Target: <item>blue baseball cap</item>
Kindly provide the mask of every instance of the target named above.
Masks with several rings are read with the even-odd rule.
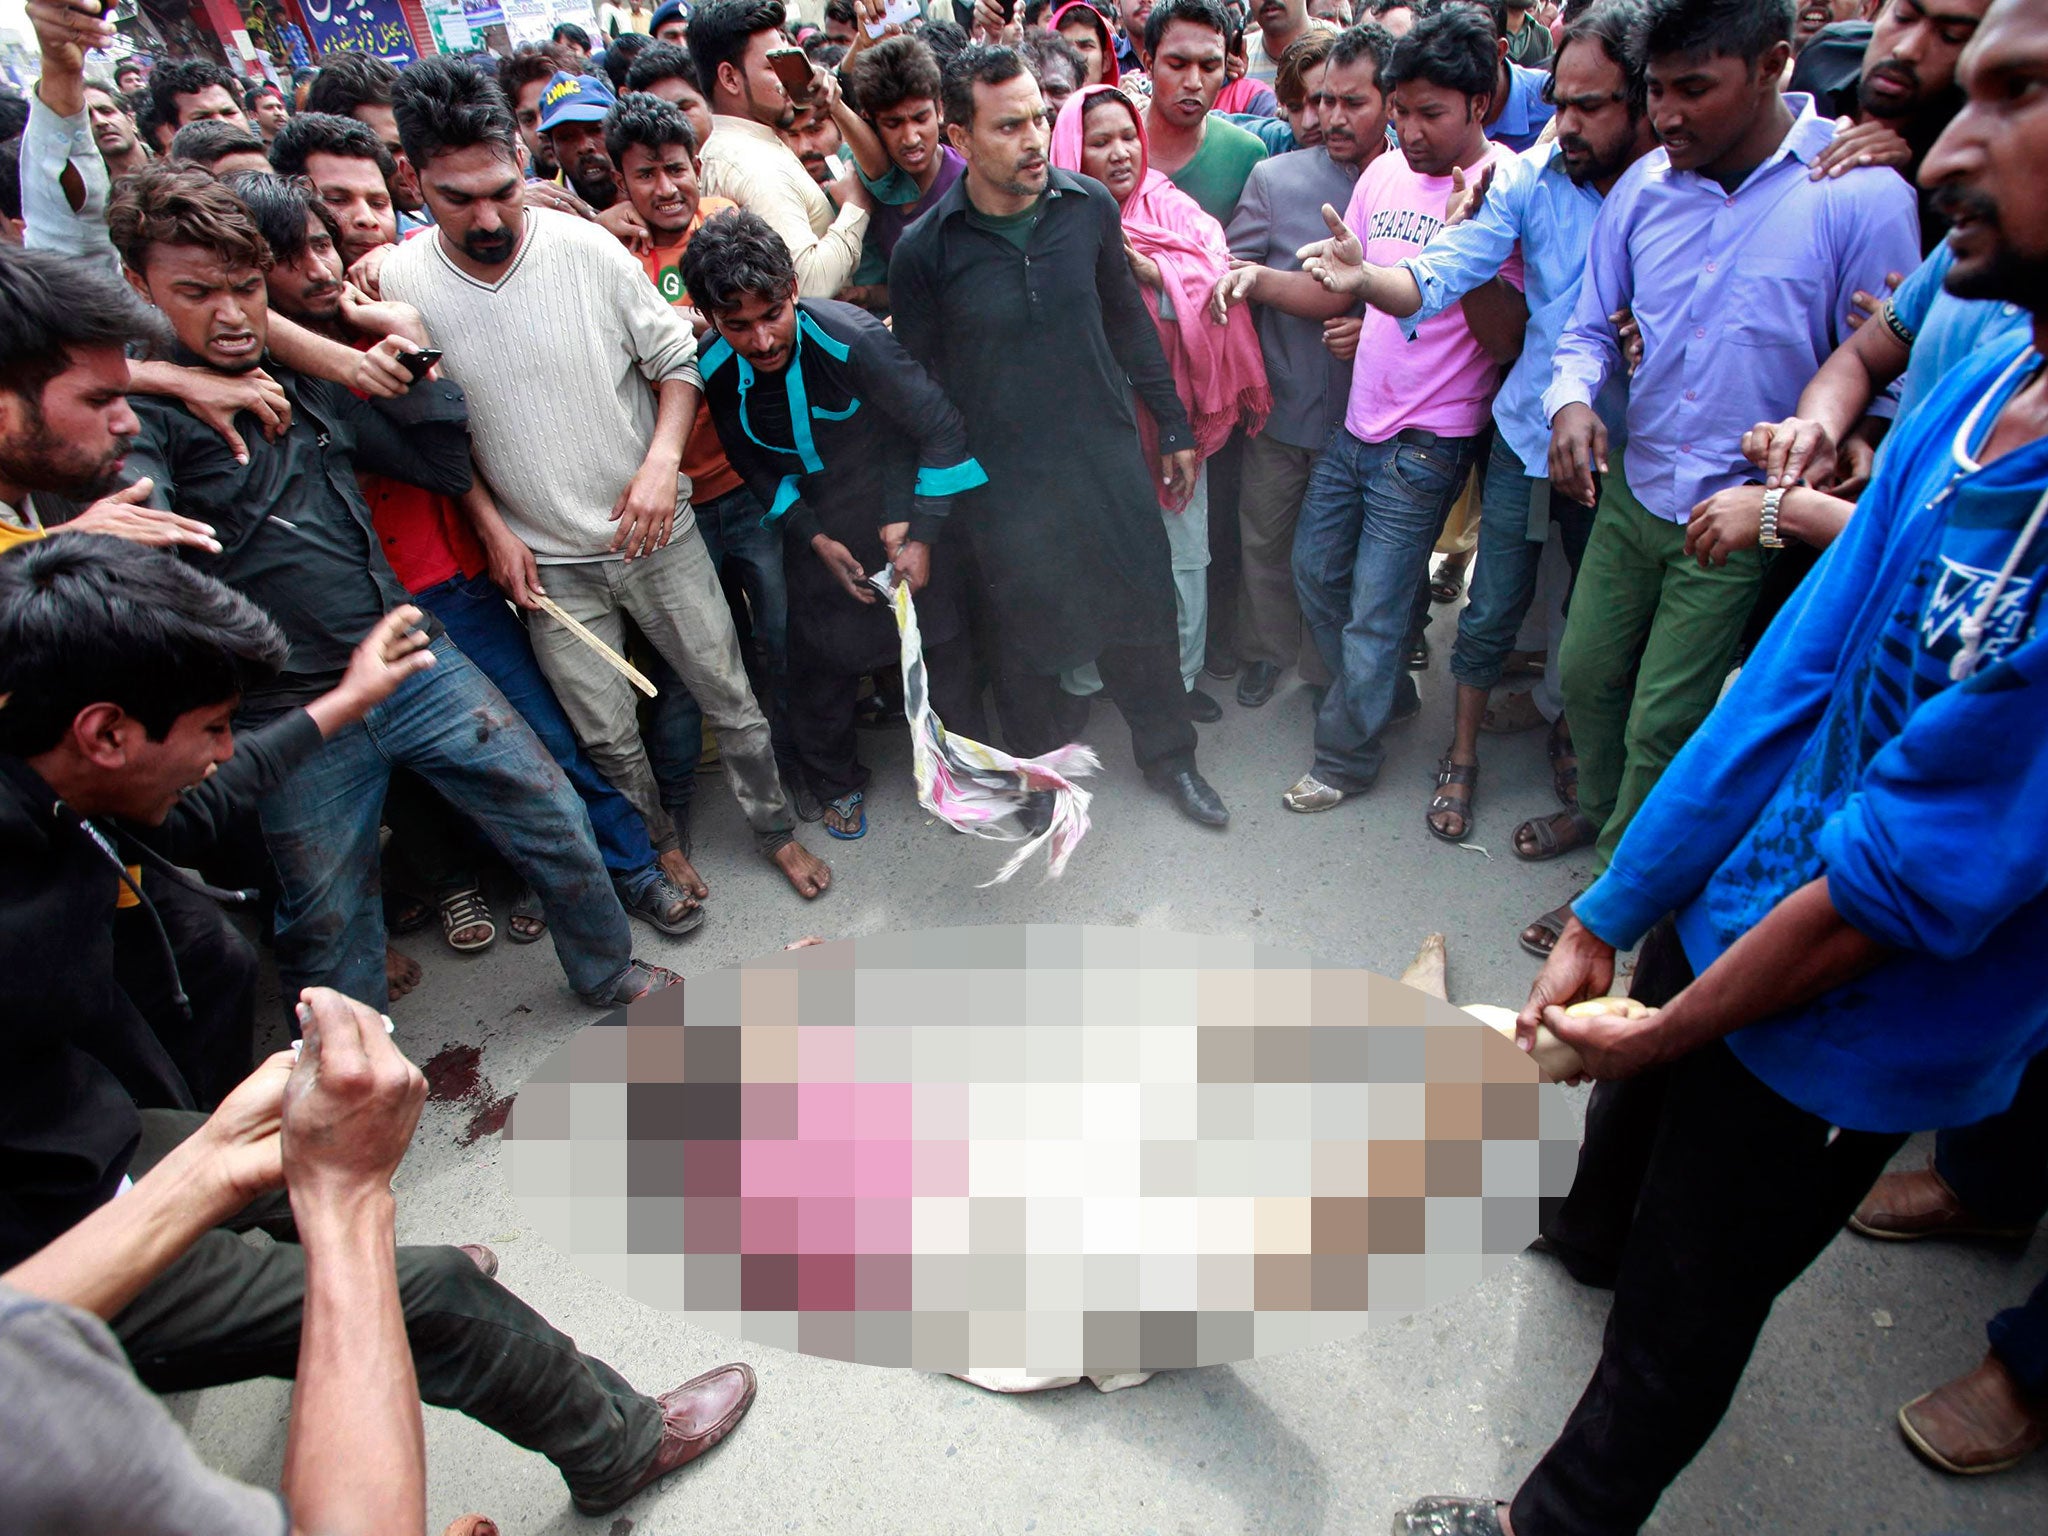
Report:
[[[544,132],[568,122],[602,122],[615,104],[615,98],[603,76],[594,74],[575,75],[558,70],[549,80],[540,98],[538,128]]]

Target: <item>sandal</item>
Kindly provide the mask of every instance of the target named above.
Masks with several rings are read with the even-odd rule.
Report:
[[[490,947],[497,938],[496,923],[480,892],[473,887],[441,898],[437,905],[445,940],[450,948],[460,953],[479,952]],[[458,940],[458,934],[477,929],[483,930],[481,937],[472,936]]]
[[[864,809],[864,792],[857,790],[825,802],[825,809],[829,816],[824,825],[828,835],[839,840],[856,840],[864,836],[867,830],[867,822]],[[834,825],[834,819],[843,824],[850,824],[851,830],[841,830],[840,825]]]
[[[1479,768],[1479,763],[1456,764],[1447,752],[1438,764],[1435,781],[1438,791],[1429,802],[1426,813],[1426,824],[1432,836],[1453,844],[1462,843],[1469,837],[1473,823],[1472,811]],[[1443,812],[1458,816],[1460,824],[1455,834],[1443,830],[1434,818]],[[1468,794],[1462,799],[1453,798],[1441,792],[1454,785],[1465,787]]]
[[[1548,959],[1566,924],[1573,915],[1572,901],[1568,901],[1541,915],[1524,929],[1519,936],[1519,943],[1526,952],[1541,959]]]
[[[424,898],[387,891],[384,897],[385,925],[387,934],[403,936],[419,931],[433,921],[435,915],[433,905]]]
[[[1546,861],[1589,845],[1597,839],[1599,829],[1583,814],[1574,809],[1543,818],[1532,818],[1519,826],[1514,835],[1514,852],[1517,857],[1528,862]]]
[[[1469,568],[1469,558],[1449,555],[1440,565],[1436,577],[1429,582],[1429,594],[1433,605],[1445,605],[1455,602],[1464,591],[1466,574]]]
[[[1546,749],[1552,767],[1554,792],[1562,805],[1575,812],[1578,806],[1577,786],[1579,773],[1578,762],[1565,715],[1560,715],[1549,736]]]
[[[1547,672],[1547,652],[1539,650],[1510,650],[1504,664],[1503,674],[1507,676],[1520,676],[1541,677]]]
[[[1495,734],[1513,734],[1526,731],[1546,723],[1530,692],[1524,690],[1506,694],[1497,702],[1489,702],[1479,724],[1482,731]]]
[[[707,913],[694,896],[678,887],[666,872],[656,863],[630,884],[621,881],[617,887],[622,906],[629,916],[637,917],[668,936],[680,937],[692,932],[704,922]]]
[[[507,922],[508,936],[513,943],[531,945],[547,935],[548,926],[544,908],[538,895],[530,886],[525,886],[509,910]]]

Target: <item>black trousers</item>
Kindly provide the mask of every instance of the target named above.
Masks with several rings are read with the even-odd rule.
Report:
[[[517,1444],[549,1457],[575,1494],[601,1499],[624,1487],[652,1456],[661,1436],[661,1409],[604,1363],[581,1353],[570,1339],[452,1246],[402,1246],[396,1251],[399,1293],[423,1402],[464,1412]],[[235,1233],[255,1227],[289,1238],[289,1203],[274,1194],[201,1238],[110,1322],[141,1380],[155,1392],[185,1391],[263,1376],[292,1379],[297,1367],[305,1294],[305,1254],[293,1240],[253,1248]],[[138,1178],[205,1118],[181,1111],[143,1111],[143,1139],[129,1171]]]
[[[1242,561],[1240,515],[1244,455],[1249,439],[1241,426],[1205,464],[1208,480],[1209,562],[1206,579],[1208,595],[1206,645],[1211,653],[1236,656],[1236,625]]]
[[[148,914],[138,907],[120,909],[115,916],[114,967],[116,978],[186,1081],[196,1106],[209,1111],[254,1068],[254,997],[259,961],[253,946],[234,929],[217,903],[178,881],[145,868],[140,883],[161,921],[174,956],[189,1012],[177,1006],[162,947]]]
[[[865,787],[870,771],[859,762],[856,720],[857,689],[867,669],[850,672],[801,645],[793,633],[790,646],[789,721],[798,757],[813,792],[822,800],[835,800]],[[955,640],[925,647],[924,658],[932,708],[950,731],[975,740],[986,740],[986,725],[980,701],[981,688],[971,638],[964,632]]]
[[[1141,770],[1176,771],[1195,767],[1196,732],[1188,717],[1186,695],[1180,675],[1177,642],[1171,640],[1147,645],[1115,645],[1104,648],[1095,660],[1107,695],[1117,704],[1131,730],[1134,755]],[[995,696],[1007,748],[1015,756],[1036,757],[1068,742],[1059,726],[1060,690],[1056,676],[1005,671],[995,681]]]
[[[1544,1232],[1579,1264],[1611,1263],[1615,1295],[1595,1373],[1558,1438],[1518,1491],[1510,1511],[1518,1536],[1617,1536],[1638,1531],[1670,1484],[1705,1444],[1726,1412],[1775,1299],[1828,1246],[1906,1136],[1839,1130],[1785,1100],[1748,1071],[1724,1043],[1716,1043],[1652,1073],[1594,1089],[1577,1176],[1570,1197],[1544,1220]],[[1691,978],[1667,922],[1645,943],[1637,995],[1654,1004]]]

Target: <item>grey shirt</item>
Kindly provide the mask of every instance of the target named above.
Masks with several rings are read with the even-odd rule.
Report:
[[[138,1382],[115,1338],[103,1323],[83,1311],[0,1286],[0,1481],[0,1529],[23,1536],[93,1536],[118,1531],[127,1536],[283,1536],[290,1524],[278,1492],[249,1486],[205,1466],[161,1401]]]
[[[1254,166],[1226,233],[1232,257],[1288,272],[1301,270],[1295,253],[1304,245],[1329,237],[1320,209],[1327,202],[1341,213],[1349,204],[1359,170],[1338,165],[1321,146],[1270,157]],[[1274,404],[1264,434],[1293,447],[1318,451],[1346,414],[1353,364],[1335,359],[1322,342],[1322,323],[1261,306],[1254,310]]]

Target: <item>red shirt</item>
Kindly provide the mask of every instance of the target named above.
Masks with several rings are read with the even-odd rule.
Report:
[[[707,405],[701,400],[681,467],[692,483],[692,499],[697,502],[709,501],[741,488],[743,480],[731,467],[718,440]],[[667,251],[651,249],[640,257],[646,272],[663,296],[678,307],[688,307],[689,299],[680,275],[680,260],[690,237],[709,217],[738,206],[727,199],[706,196],[700,200],[698,212],[681,244]]]
[[[488,561],[471,523],[452,499],[382,475],[358,472],[358,485],[373,516],[373,525],[394,575],[410,594],[416,594],[458,576],[471,577],[487,569]],[[365,336],[353,342],[359,352],[375,344]]]

